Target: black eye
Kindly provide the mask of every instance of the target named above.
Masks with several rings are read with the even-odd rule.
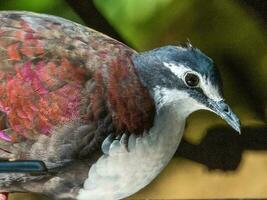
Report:
[[[191,73],[187,73],[185,76],[185,81],[188,86],[192,87],[196,87],[199,83],[199,77],[195,74]]]

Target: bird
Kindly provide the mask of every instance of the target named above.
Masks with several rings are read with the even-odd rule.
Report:
[[[0,11],[0,95],[1,126],[0,135],[0,190],[3,199],[7,199],[10,192],[26,192],[37,193],[56,200],[113,200],[125,198],[137,192],[155,179],[170,161],[177,149],[185,129],[186,120],[191,113],[201,109],[210,111],[221,117],[234,129],[240,133],[240,121],[224,99],[221,76],[212,59],[190,43],[178,45],[168,45],[143,52],[138,52],[122,43],[90,28],[60,17],[24,11]]]

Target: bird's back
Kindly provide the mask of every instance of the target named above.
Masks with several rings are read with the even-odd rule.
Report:
[[[34,139],[39,133],[49,135],[54,126],[62,123],[66,123],[77,118],[81,117],[81,105],[87,94],[83,94],[85,83],[93,77],[96,70],[102,67],[110,67],[112,62],[116,62],[126,54],[133,53],[130,49],[118,42],[100,33],[80,25],[61,18],[45,15],[22,12],[0,12],[0,90],[1,94],[0,101],[0,109],[6,116],[9,125],[15,132],[28,138]]]

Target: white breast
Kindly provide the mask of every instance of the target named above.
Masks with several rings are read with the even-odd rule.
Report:
[[[179,118],[176,112],[172,109],[167,109],[156,118],[154,127],[142,137],[134,138],[136,137],[130,135],[129,142],[128,152],[125,147],[120,141],[116,140],[109,144],[107,138],[102,148],[105,153],[90,169],[88,177],[84,183],[84,188],[79,191],[78,200],[114,200],[123,198],[131,195],[138,191],[151,182],[161,171],[168,163],[178,147],[184,128],[185,118]]]

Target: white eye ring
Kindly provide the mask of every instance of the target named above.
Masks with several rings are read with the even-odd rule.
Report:
[[[187,86],[190,87],[198,87],[200,82],[200,79],[198,75],[192,72],[188,72],[186,73],[185,73],[184,77],[184,81]]]

